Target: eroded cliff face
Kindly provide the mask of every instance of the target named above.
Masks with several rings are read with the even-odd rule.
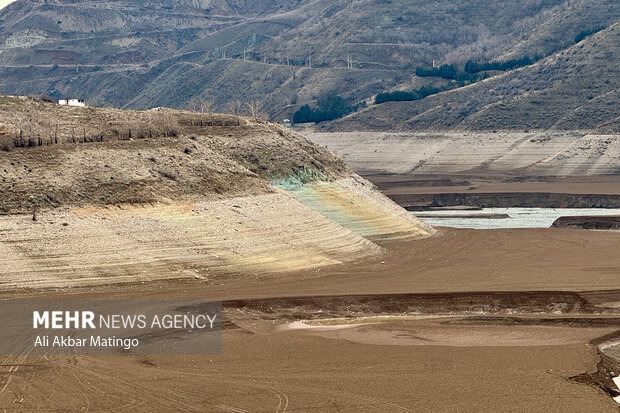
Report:
[[[604,194],[584,194],[531,192],[517,193],[513,192],[497,193],[459,193],[411,194],[390,195],[392,199],[406,209],[418,210],[430,207],[467,206],[484,208],[499,207],[497,208],[520,207],[553,208],[620,208],[620,195]]]
[[[569,228],[585,229],[608,230],[616,230],[620,229],[620,216],[575,216],[571,217],[561,217],[554,221],[552,227]]]

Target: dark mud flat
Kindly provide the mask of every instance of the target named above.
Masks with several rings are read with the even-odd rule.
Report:
[[[598,361],[595,368],[590,367],[586,372],[564,377],[570,382],[595,389],[611,398],[620,394],[612,379],[620,373],[620,360],[604,352],[605,344],[618,341],[620,334],[620,309],[606,304],[619,300],[620,291],[609,291],[576,293],[555,291],[476,292],[468,293],[410,294],[348,295],[313,297],[287,297],[228,301],[224,303],[225,312],[243,325],[248,322],[242,318],[272,322],[302,320],[305,326],[321,326],[323,330],[309,330],[298,333],[363,344],[398,346],[414,346],[418,352],[422,346],[443,345],[452,348],[464,345],[473,346],[526,346],[539,353],[541,346],[547,347],[561,343],[567,345],[601,333],[587,344],[597,351]],[[424,318],[435,314],[439,319]]]
[[[444,177],[422,176],[413,178],[409,176],[391,175],[386,175],[384,176],[376,176],[370,177],[382,190],[386,190],[398,188],[417,187],[440,187],[461,186],[465,186],[469,187],[473,184],[469,181],[458,177]]]
[[[551,208],[620,208],[620,195],[610,194],[582,194],[538,192],[493,192],[489,193],[473,192],[451,192],[447,193],[389,194],[391,199],[408,210],[418,210],[425,207],[435,207],[466,206],[486,208],[493,207],[528,207]]]
[[[563,228],[584,229],[607,230],[620,230],[620,216],[573,216],[571,217],[559,217],[552,225],[552,227]]]
[[[411,211],[480,211],[484,209],[480,207],[458,205],[457,206],[437,207],[419,206],[421,207],[409,207],[408,210]]]
[[[384,255],[320,269],[273,274],[243,273],[228,277],[217,277],[53,290],[0,290],[3,298],[88,299],[195,299],[224,301],[223,351],[221,355],[189,356],[31,356],[20,354],[0,357],[5,369],[0,378],[0,406],[8,411],[90,411],[129,412],[223,411],[410,412],[567,412],[618,412],[609,373],[616,373],[615,360],[599,352],[597,339],[614,341],[619,328],[620,294],[618,277],[620,233],[553,228],[486,231],[441,228],[438,236],[425,239],[382,243]],[[281,330],[277,327],[299,320],[363,317],[376,315],[396,315],[385,322],[332,330]],[[397,318],[404,313],[421,314],[410,319]]]
[[[232,300],[224,302],[224,309],[229,310],[241,309],[261,314],[261,318],[277,320],[348,317],[363,317],[381,315],[424,314],[459,314],[474,313],[497,314],[519,313],[542,314],[546,313],[567,314],[615,313],[616,309],[606,307],[590,301],[587,296],[574,292],[552,291],[513,291],[509,292],[486,292],[419,294],[375,294],[269,298],[248,300]],[[614,296],[614,292],[609,292],[608,297]]]

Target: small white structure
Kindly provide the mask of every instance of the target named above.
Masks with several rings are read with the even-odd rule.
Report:
[[[291,125],[291,120],[289,119],[285,119],[281,122],[281,126],[282,125],[286,127],[289,127],[290,129]]]
[[[82,99],[60,99],[58,102],[59,105],[64,105],[82,107],[86,107],[85,101]]]

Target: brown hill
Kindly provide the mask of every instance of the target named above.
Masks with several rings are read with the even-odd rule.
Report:
[[[74,96],[86,98],[92,105],[143,108],[164,105],[179,108],[187,107],[193,97],[206,98],[220,111],[230,110],[230,103],[258,101],[271,119],[279,120],[290,116],[301,105],[314,102],[322,95],[335,92],[355,103],[370,99],[374,94],[407,84],[419,86],[435,81],[411,76],[417,66],[435,63],[463,63],[469,59],[478,61],[532,54],[546,55],[570,45],[578,32],[612,24],[620,15],[620,6],[613,0],[478,1],[460,0],[455,2],[394,0],[368,0],[362,4],[350,1],[323,0],[284,2],[280,0],[251,2],[227,0],[210,1],[188,0],[177,2],[158,0],[145,5],[125,0],[102,2],[18,0],[0,13],[0,92],[17,95],[48,93],[55,98]]]
[[[282,127],[260,121],[228,115],[206,114],[159,109],[142,112],[113,109],[73,108],[26,98],[2,97],[0,101],[0,165],[3,172],[0,181],[0,211],[7,213],[28,211],[32,206],[51,207],[74,205],[102,205],[122,203],[150,203],[171,200],[214,198],[273,192],[270,182],[293,177],[332,180],[350,175],[344,163],[329,151]]]
[[[0,242],[0,285],[5,288],[59,287],[183,278],[211,281],[233,274],[260,274],[302,270],[381,255],[383,250],[375,241],[422,238],[435,232],[378,192],[373,185],[348,170],[333,153],[280,126],[248,118],[164,109],[141,112],[112,109],[72,108],[30,99],[0,98],[0,170],[0,226],[3,232]]]
[[[533,65],[509,72],[466,87],[434,95],[420,101],[408,102],[391,102],[375,105],[324,127],[333,130],[372,130],[463,129],[467,130],[526,129],[593,130],[604,133],[620,131],[620,120],[618,110],[620,96],[617,87],[620,81],[617,68],[620,61],[620,23],[616,23],[608,28],[563,51],[557,53]]]

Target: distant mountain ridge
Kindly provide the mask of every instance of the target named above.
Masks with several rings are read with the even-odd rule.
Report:
[[[272,121],[289,117],[303,104],[313,104],[321,96],[329,93],[341,95],[352,103],[371,102],[375,94],[390,90],[436,84],[438,79],[414,77],[415,68],[421,65],[452,63],[463,65],[466,60],[484,61],[517,57],[525,54],[546,56],[570,46],[579,32],[601,26],[608,27],[620,18],[620,4],[614,0],[459,0],[452,2],[417,0],[253,0],[152,0],[138,3],[127,0],[97,1],[67,0],[19,0],[0,11],[0,92],[13,95],[48,94],[55,98],[74,96],[84,98],[92,105],[137,108],[160,106],[183,108],[198,99],[211,102],[214,110],[230,111],[246,102],[257,102]]]

